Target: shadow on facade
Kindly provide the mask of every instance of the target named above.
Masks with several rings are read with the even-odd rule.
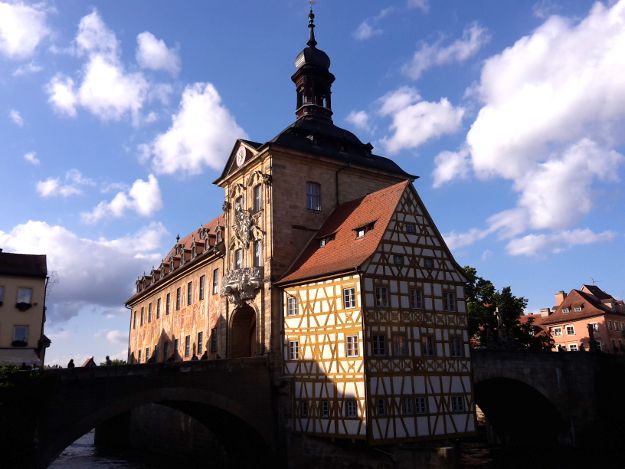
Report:
[[[231,321],[230,334],[230,358],[250,357],[255,355],[257,346],[256,339],[256,311],[248,305],[244,305],[237,308],[233,313]]]
[[[474,384],[475,400],[477,405],[484,412],[486,419],[486,430],[489,441],[494,444],[517,446],[529,444],[533,447],[552,447],[562,443],[561,439],[566,438],[566,425],[557,409],[551,401],[534,388],[520,381],[507,378],[493,378]]]

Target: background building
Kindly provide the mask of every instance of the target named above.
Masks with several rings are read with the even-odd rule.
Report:
[[[556,305],[552,309],[546,308],[541,311],[543,315],[536,323],[550,330],[555,343],[554,351],[563,348],[568,351],[578,351],[582,346],[586,350],[590,349],[591,333],[596,342],[596,346],[602,351],[612,353],[625,353],[625,302],[616,299],[595,285],[583,285],[581,289],[573,289],[567,294],[563,291],[559,291],[555,296]]]
[[[47,268],[45,255],[36,255],[7,253],[0,251],[0,363],[22,366],[21,364],[43,366],[46,348],[50,345],[50,341],[44,334],[45,312],[45,301],[47,282]]]
[[[317,48],[311,11],[307,47],[296,57],[296,70],[292,77],[296,90],[296,121],[266,143],[238,139],[216,184],[224,189],[223,215],[179,241],[158,268],[138,280],[136,294],[126,303],[131,309],[129,356],[133,362],[228,358],[267,355],[277,383],[288,383],[288,399],[282,406],[294,432],[371,441],[378,443],[460,435],[475,431],[462,270],[456,263],[411,183],[415,178],[389,159],[374,154],[372,146],[332,122],[330,58]]]

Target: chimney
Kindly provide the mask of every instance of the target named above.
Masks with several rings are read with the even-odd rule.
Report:
[[[563,302],[567,295],[563,290],[559,291],[555,294],[555,305],[556,307],[560,305]]]
[[[551,313],[551,309],[547,307],[548,308],[541,308],[539,312],[541,317],[548,317]]]

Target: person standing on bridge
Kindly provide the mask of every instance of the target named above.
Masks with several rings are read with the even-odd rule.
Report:
[[[73,359],[69,359],[71,360],[69,361],[67,367],[68,369],[72,369],[75,368],[74,360]]]

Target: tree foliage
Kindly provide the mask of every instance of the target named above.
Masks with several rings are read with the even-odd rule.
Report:
[[[468,316],[468,325],[472,346],[479,348],[502,348],[540,350],[551,350],[553,343],[550,333],[535,325],[533,318],[529,318],[525,321],[520,321],[528,302],[526,298],[513,295],[510,285],[498,291],[491,281],[479,276],[476,269],[466,265],[463,270],[468,280],[466,288],[466,297]]]

